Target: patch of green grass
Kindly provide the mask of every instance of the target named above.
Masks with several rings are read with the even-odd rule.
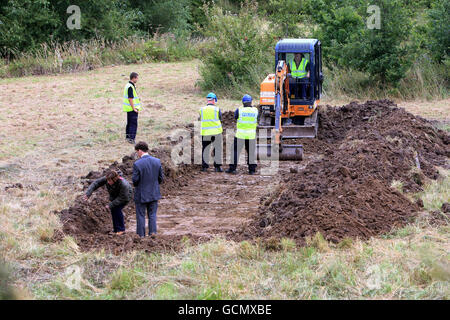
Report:
[[[177,299],[179,292],[178,288],[175,283],[171,282],[167,282],[160,285],[156,288],[155,297],[155,299],[164,300]]]
[[[211,286],[203,289],[195,298],[195,299],[200,300],[216,300],[227,299],[222,291],[220,283],[216,283]]]
[[[109,286],[111,291],[112,290],[123,292],[130,291],[136,288],[144,283],[144,276],[139,270],[135,269],[131,269],[119,268],[113,275]]]

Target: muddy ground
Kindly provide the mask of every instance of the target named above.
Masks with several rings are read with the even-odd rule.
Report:
[[[176,249],[188,238],[192,242],[205,241],[221,233],[232,240],[288,237],[294,239],[301,245],[305,243],[305,239],[319,232],[329,241],[338,242],[348,237],[365,239],[388,232],[395,227],[400,227],[412,221],[420,210],[420,206],[409,201],[404,194],[391,187],[392,181],[396,180],[402,183],[404,192],[419,192],[428,179],[437,179],[439,175],[436,166],[447,167],[450,154],[450,137],[448,133],[435,129],[430,122],[398,108],[391,101],[383,100],[360,104],[354,103],[341,107],[321,106],[319,135],[317,139],[303,140],[305,159],[301,162],[280,162],[280,172],[277,176],[263,175],[248,176],[245,166],[240,166],[238,175],[228,175],[224,173],[199,173],[199,166],[189,165],[174,166],[170,161],[170,147],[152,150],[151,154],[162,159],[166,181],[162,186],[163,197],[158,210],[158,237],[141,239],[135,235],[135,223],[134,204],[130,203],[125,209],[127,232],[124,236],[111,235],[111,220],[109,211],[104,207],[109,203],[106,190],[98,190],[87,203],[79,198],[73,206],[59,213],[64,226],[62,231],[74,237],[82,249],[103,248],[116,253],[133,249],[140,249],[148,251]],[[125,157],[122,163],[114,163],[109,167],[121,169],[125,178],[131,180],[133,157]],[[233,112],[223,114],[224,128],[234,128]],[[84,179],[85,187],[96,178],[101,176],[103,172],[91,172]]]

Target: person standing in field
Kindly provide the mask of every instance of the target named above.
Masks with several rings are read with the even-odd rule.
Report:
[[[110,203],[107,207],[111,212],[113,224],[113,232],[118,235],[122,235],[125,231],[124,219],[122,210],[129,202],[131,200],[133,191],[131,186],[126,179],[122,178],[115,170],[109,170],[104,177],[102,177],[94,181],[89,187],[83,197],[86,202],[94,191],[103,186],[105,186],[109,194]]]
[[[258,113],[258,109],[252,106],[252,97],[247,94],[242,97],[243,106],[235,110],[235,118],[237,121],[237,125],[236,132],[233,144],[233,158],[228,170],[225,173],[236,174],[237,172],[238,158],[244,146],[247,154],[247,163],[250,176],[256,173],[257,164],[256,161],[256,134]]]
[[[137,234],[141,237],[145,237],[145,217],[147,213],[149,219],[148,224],[149,231],[148,233],[151,237],[155,237],[157,230],[156,216],[158,205],[158,200],[161,199],[160,186],[164,179],[160,160],[148,154],[148,145],[144,142],[139,142],[134,146],[139,158],[134,164],[133,167],[132,181],[135,188],[134,198],[135,202],[136,210]]]
[[[214,161],[214,167],[216,172],[224,172],[221,168],[223,155],[223,143],[221,118],[222,116],[220,109],[216,106],[217,98],[215,94],[211,92],[206,96],[207,105],[199,109],[199,119],[201,122],[202,150],[202,172],[206,172],[209,167],[209,155],[211,146],[213,147]]]
[[[135,139],[137,131],[138,123],[138,115],[141,108],[141,103],[136,90],[136,84],[138,80],[138,75],[135,71],[130,74],[130,80],[125,86],[123,94],[123,111],[127,113],[126,138],[127,141],[132,144],[135,144]]]

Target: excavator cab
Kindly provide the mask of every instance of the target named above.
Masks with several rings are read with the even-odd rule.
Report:
[[[307,100],[311,99],[310,90],[311,86],[310,85],[310,53],[281,53],[279,56],[279,60],[285,60],[288,66],[289,90],[286,91],[286,95],[289,94],[291,101],[300,99]],[[301,68],[304,64],[305,72],[306,74],[302,77],[297,77],[292,75],[292,66],[294,63]],[[299,103],[305,103],[304,101]]]
[[[283,39],[278,42],[275,48],[275,73],[267,76],[261,84],[260,101],[260,117],[258,125],[260,139],[271,139],[271,144],[257,144],[258,155],[259,159],[270,157],[274,150],[279,153],[279,160],[301,160],[303,156],[303,149],[302,145],[288,143],[288,141],[303,138],[316,138],[318,126],[318,106],[322,92],[323,79],[321,45],[320,41],[316,39]],[[292,63],[295,63],[295,72]]]

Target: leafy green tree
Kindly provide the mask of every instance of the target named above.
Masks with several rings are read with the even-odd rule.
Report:
[[[349,56],[350,51],[355,49],[354,47],[362,36],[361,35],[365,26],[363,18],[355,11],[352,6],[337,8],[327,13],[323,12],[320,18],[319,30],[314,34],[321,42],[323,46],[323,54],[328,65],[331,67],[335,65],[339,67],[348,66],[352,63]]]
[[[276,34],[282,37],[293,37],[291,38],[301,37],[303,33],[301,29],[299,23],[306,23],[306,17],[304,14],[304,8],[303,1],[299,0],[270,0],[264,5],[265,9],[265,13],[268,18],[272,23],[272,25],[275,29]]]
[[[205,14],[204,7],[207,1],[205,0],[191,0],[190,13],[190,23],[194,28],[195,30],[195,27],[203,27],[207,22],[206,16]]]
[[[403,78],[411,64],[414,45],[409,43],[411,32],[411,12],[404,5],[404,0],[350,0],[339,6],[338,0],[320,0],[308,3],[308,12],[319,10],[314,19],[319,26],[314,35],[322,41],[323,47],[324,61],[331,67],[335,66],[342,69],[351,68],[369,73],[373,79],[387,85],[398,84],[399,80]],[[370,29],[367,24],[368,13],[367,9],[369,5],[377,5],[380,9],[380,28]]]
[[[434,2],[431,9],[428,11],[429,23],[428,35],[429,47],[432,55],[437,61],[442,62],[445,58],[449,56],[450,40],[450,2],[446,0],[439,0]]]
[[[3,0],[0,4],[0,48],[2,56],[15,55],[20,52],[36,48],[43,43],[77,40],[81,41],[93,38],[99,38],[113,41],[137,34],[136,27],[139,22],[139,16],[138,11],[130,6],[127,1],[113,0],[88,0],[80,1],[78,5],[81,12],[81,29],[75,29],[71,30],[67,27],[66,22],[69,16],[67,9],[74,2],[69,0]]]
[[[66,22],[69,16],[67,12],[67,8],[74,3],[70,0],[50,0],[59,18],[56,34],[61,41],[76,40],[80,41],[93,38],[99,38],[111,41],[116,41],[137,34],[136,30],[141,18],[139,11],[131,6],[128,1],[112,0],[87,0],[81,1],[77,4],[80,8],[81,14],[81,29],[75,29],[71,30],[66,26]]]
[[[411,11],[403,7],[403,0],[372,0],[366,5],[378,5],[380,9],[381,24],[379,29],[374,29],[364,28],[359,37],[359,42],[351,44],[354,49],[353,54],[349,54],[352,64],[361,70],[366,71],[375,78],[380,80],[386,84],[397,85],[399,80],[403,78],[411,65],[413,54],[413,46],[408,42],[410,38],[412,28],[411,15]]]
[[[149,1],[131,0],[130,3],[133,8],[137,8],[141,16],[139,23],[139,28],[143,31],[150,33],[153,33],[157,31],[164,32],[184,33],[191,30],[189,22],[191,19],[191,0],[153,0]]]
[[[206,16],[208,20],[203,35],[210,40],[205,53],[200,57],[203,63],[200,69],[202,79],[198,84],[205,90],[213,90],[238,96],[247,90],[257,90],[261,81],[273,67],[273,50],[275,39],[263,28],[264,22],[257,17],[257,7],[253,1],[243,6],[238,15],[226,13],[219,6],[214,6],[207,9]]]
[[[41,43],[53,40],[53,34],[58,24],[57,16],[53,13],[49,0],[10,0],[8,1],[3,1],[0,11],[0,50],[2,56],[13,56],[24,50],[32,48]]]

